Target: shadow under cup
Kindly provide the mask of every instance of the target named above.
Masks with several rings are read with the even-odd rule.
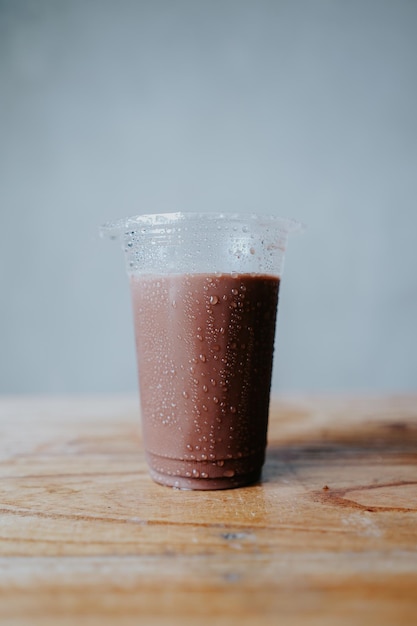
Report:
[[[265,457],[276,316],[280,281],[288,234],[300,228],[299,222],[278,217],[230,214],[175,213],[136,216],[103,227],[101,232],[121,238],[130,279],[137,354],[143,435],[146,457],[151,477],[163,485],[186,489],[226,489],[250,484],[259,480]]]

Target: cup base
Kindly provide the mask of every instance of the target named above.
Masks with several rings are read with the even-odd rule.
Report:
[[[259,482],[261,475],[261,468],[247,474],[232,476],[234,477],[197,478],[178,476],[172,476],[161,473],[149,467],[150,475],[154,482],[164,486],[185,490],[223,490],[246,486]]]
[[[261,448],[244,457],[223,459],[208,461],[187,460],[182,458],[176,459],[161,456],[146,450],[146,458],[150,475],[155,482],[163,485],[180,489],[197,490],[215,490],[230,489],[248,485],[259,481],[265,458],[265,449]]]

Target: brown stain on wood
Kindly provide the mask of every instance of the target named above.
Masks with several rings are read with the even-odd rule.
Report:
[[[333,506],[346,507],[369,512],[394,512],[405,513],[417,511],[417,506],[404,507],[387,505],[383,506],[368,505],[359,503],[348,497],[349,493],[356,492],[367,492],[378,489],[395,488],[399,488],[412,485],[417,485],[417,481],[398,481],[385,483],[366,485],[358,485],[348,488],[340,488],[332,489],[326,485],[321,491],[315,491],[311,494],[311,498],[316,502],[323,504],[329,504]]]

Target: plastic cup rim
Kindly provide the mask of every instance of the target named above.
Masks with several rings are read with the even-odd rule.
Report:
[[[265,213],[251,213],[197,212],[163,212],[159,213],[148,213],[133,215],[113,221],[106,222],[100,228],[100,233],[102,237],[107,236],[111,238],[116,238],[124,232],[128,232],[134,229],[150,227],[173,227],[190,222],[203,219],[208,222],[212,221],[220,223],[223,221],[232,224],[235,222],[245,222],[249,224],[280,226],[284,232],[289,233],[302,232],[306,227],[302,222],[296,219]]]

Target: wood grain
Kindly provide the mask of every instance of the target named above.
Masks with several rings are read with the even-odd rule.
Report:
[[[271,409],[268,454],[262,482],[256,486],[221,492],[187,492],[155,485],[147,475],[141,444],[136,398],[111,396],[58,398],[4,398],[0,400],[0,619],[2,624],[173,624],[295,624],[361,624],[396,625],[417,623],[417,397],[285,397],[274,400]]]

